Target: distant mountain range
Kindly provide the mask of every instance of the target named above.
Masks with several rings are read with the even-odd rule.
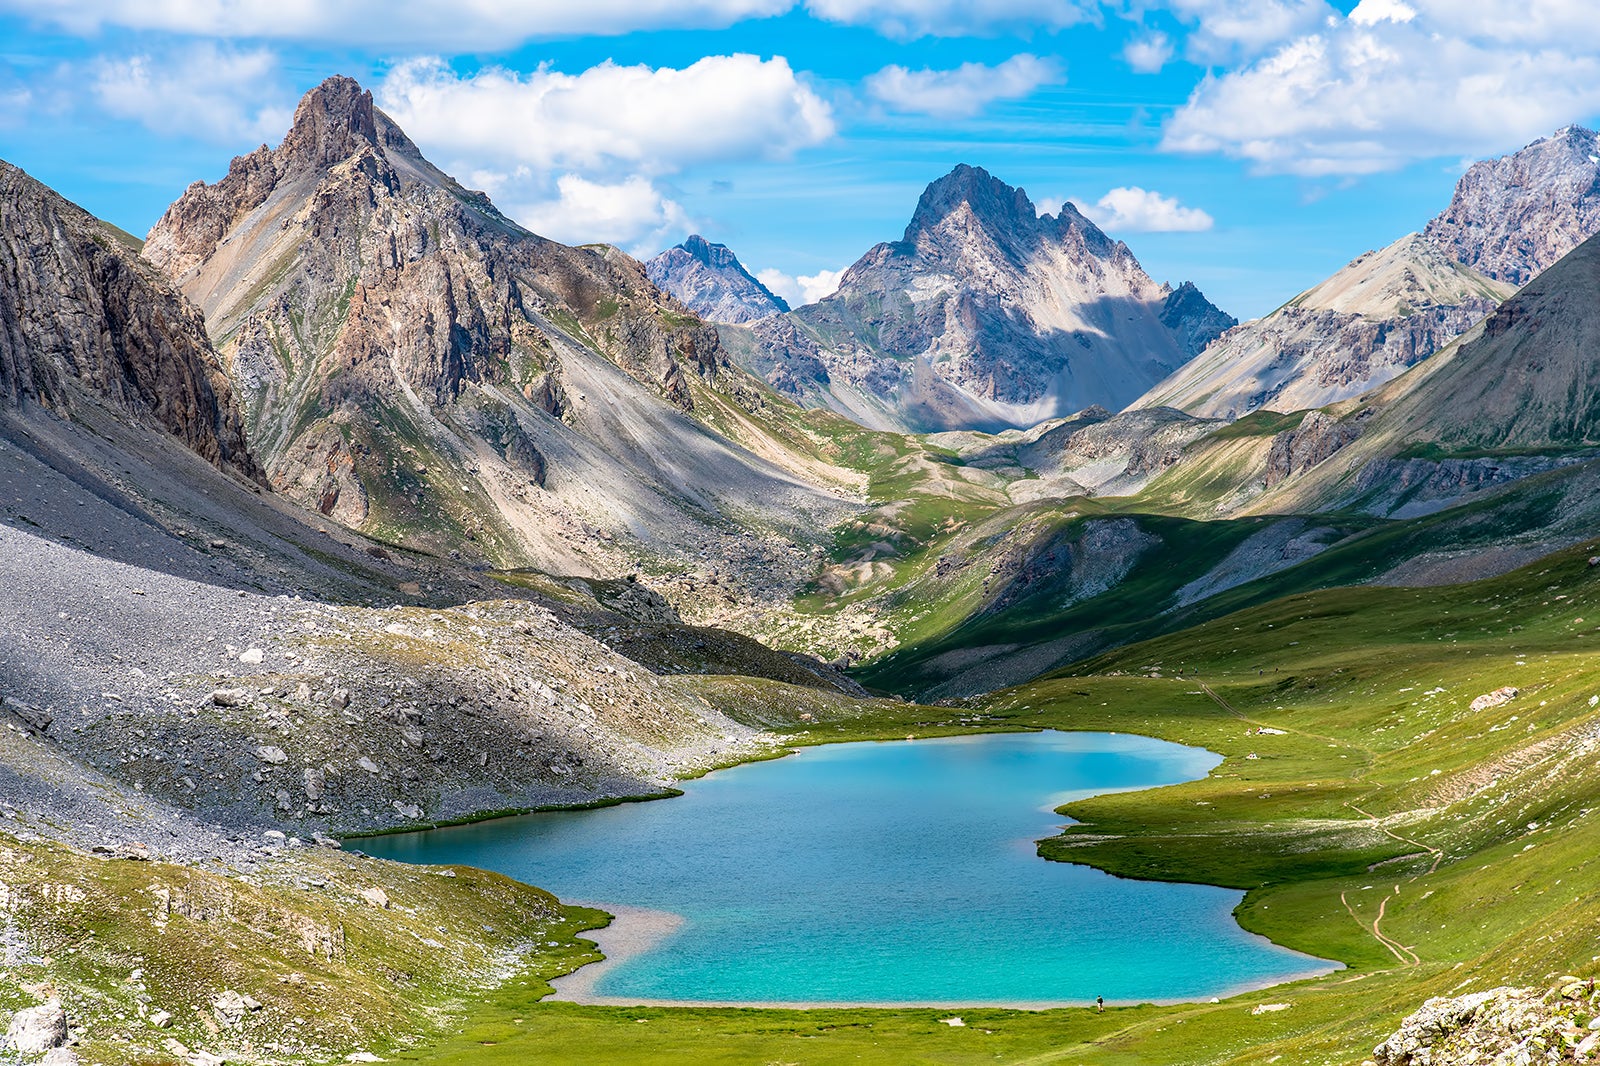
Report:
[[[962,165],[926,188],[901,239],[873,247],[846,272],[835,294],[786,314],[753,320],[747,334],[724,335],[731,355],[779,391],[804,403],[829,407],[870,427],[921,430],[1025,426],[1095,405],[1119,409],[1184,363],[1234,322],[1188,282],[1176,289],[1152,282],[1126,245],[1110,238],[1068,203],[1055,215],[1040,215],[1025,193],[974,167]]]

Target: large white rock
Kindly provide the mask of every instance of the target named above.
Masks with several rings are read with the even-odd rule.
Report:
[[[6,1044],[17,1051],[30,1054],[36,1054],[48,1051],[64,1044],[68,1036],[68,1019],[59,1001],[50,1000],[42,1005],[17,1011],[9,1026],[6,1035]]]

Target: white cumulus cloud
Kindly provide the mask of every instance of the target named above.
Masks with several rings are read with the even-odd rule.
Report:
[[[394,67],[375,91],[378,102],[432,157],[493,196],[512,217],[542,234],[565,241],[602,241],[632,246],[680,234],[688,227],[681,207],[655,184],[688,166],[713,162],[784,158],[834,136],[832,108],[796,75],[784,57],[710,56],[681,69],[603,63],[572,75],[546,65],[526,74],[493,67],[462,76],[436,58],[411,59]]]
[[[1411,21],[1417,14],[1416,10],[1400,0],[1362,0],[1350,13],[1349,18],[1354,23],[1368,26],[1384,21],[1403,23]]]
[[[865,79],[865,89],[870,96],[896,111],[948,118],[973,116],[993,102],[1026,97],[1040,87],[1062,80],[1061,67],[1057,62],[1027,54],[1020,54],[995,66],[971,62],[949,70],[925,69],[914,71],[898,65],[887,66]]]
[[[886,36],[904,39],[927,36],[991,35],[1004,32],[1054,30],[1101,19],[1099,0],[807,0],[805,7],[814,16],[831,22],[867,26]]]
[[[293,116],[293,97],[280,78],[277,55],[264,49],[238,50],[209,43],[198,43],[157,55],[143,54],[95,61],[90,90],[98,105],[109,115],[137,121],[154,131],[166,135],[197,136],[221,142],[277,140],[289,126]]]
[[[616,183],[593,182],[575,174],[566,174],[557,179],[555,198],[510,207],[507,212],[536,233],[567,243],[603,242],[621,245],[643,245],[639,250],[651,249],[663,239],[689,228],[689,219],[681,205],[663,195],[652,183],[639,175]]]
[[[1135,186],[1113,188],[1092,205],[1078,205],[1081,212],[1106,230],[1118,233],[1133,232],[1199,232],[1211,229],[1215,223],[1211,215],[1201,209],[1184,206],[1175,198]]]
[[[496,67],[460,76],[437,58],[414,59],[393,67],[376,92],[380,104],[424,149],[545,170],[565,168],[582,172],[617,166],[648,173],[670,173],[691,162],[783,157],[832,137],[835,127],[830,106],[799,79],[782,56],[766,60],[750,55],[710,56],[682,69],[618,65],[608,61],[571,76],[544,65],[526,76]]]
[[[1293,36],[1315,30],[1338,12],[1324,0],[1166,0],[1165,6],[1182,20],[1195,26],[1186,43],[1186,51],[1190,58],[1202,63],[1222,63],[1255,56],[1272,49]]]
[[[1123,57],[1133,71],[1137,73],[1158,73],[1174,55],[1173,44],[1166,34],[1156,31],[1128,41],[1123,50]]]
[[[0,12],[18,13],[84,35],[109,27],[236,40],[291,40],[369,48],[502,51],[530,40],[673,29],[711,29],[792,12],[802,0],[513,0],[200,0],[0,0]],[[929,35],[977,35],[1059,29],[1100,18],[1101,0],[803,0],[803,6],[816,18],[870,29],[901,39]]]
[[[1252,162],[1259,171],[1317,176],[1366,174],[1396,168],[1419,159],[1500,153],[1600,110],[1600,24],[1587,6],[1558,0],[1538,0],[1516,5],[1492,0],[1465,10],[1441,0],[1363,0],[1348,18],[1332,15],[1317,31],[1296,36],[1237,69],[1205,78],[1165,126],[1162,147],[1177,151],[1219,153]]]
[[[226,39],[297,40],[353,46],[500,51],[530,39],[572,35],[615,34],[662,29],[724,27],[743,20],[778,15],[794,7],[794,0],[533,0],[165,0],[0,0],[0,10],[24,14],[78,33],[94,33],[106,26]]]
[[[772,292],[781,297],[793,308],[816,302],[836,292],[846,270],[820,270],[816,274],[793,276],[776,269],[765,269],[756,273],[756,278]]]
[[[294,116],[293,94],[283,84],[274,52],[260,49],[240,51],[206,42],[164,52],[95,61],[90,91],[102,109],[118,118],[132,118],[156,133],[195,136],[221,142],[278,141]]]

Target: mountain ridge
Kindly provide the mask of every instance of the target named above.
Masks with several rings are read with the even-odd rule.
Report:
[[[1040,216],[1026,194],[977,167],[961,164],[925,188],[900,240],[877,244],[845,271],[835,294],[781,316],[752,323],[750,341],[729,341],[734,357],[781,391],[808,404],[827,406],[876,429],[993,429],[1029,425],[1097,404],[1118,409],[1183,362],[1212,331],[1232,322],[1189,285],[1175,290],[1152,282],[1124,243],[1112,239],[1068,203],[1058,214]]]
[[[1325,406],[1378,387],[1440,350],[1490,313],[1511,294],[1600,229],[1600,137],[1581,126],[1568,126],[1500,158],[1476,162],[1457,180],[1450,203],[1420,231],[1360,257],[1263,318],[1236,327],[1131,405],[1135,408],[1169,404],[1203,417],[1239,417],[1259,409],[1283,412]]]
[[[635,260],[608,247],[570,248],[530,233],[431,165],[356,82],[336,76],[306,94],[281,145],[239,157],[217,185],[192,185],[151,230],[146,252],[198,301],[244,398],[250,433],[280,491],[356,529],[429,550],[467,552],[494,566],[536,566],[559,573],[616,574],[694,559],[708,542],[732,545],[730,511],[769,531],[776,575],[800,566],[805,551],[788,547],[823,515],[848,507],[834,485],[819,487],[781,465],[808,462],[771,437],[750,437],[760,456],[709,427],[704,419],[767,401],[723,355],[717,331],[661,295]],[[748,413],[739,425],[760,433]]]

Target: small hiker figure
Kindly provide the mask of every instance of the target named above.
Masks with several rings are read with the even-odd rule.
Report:
[[[1104,1007],[1104,1001],[1103,996],[1096,996],[1096,1007],[1097,1013],[1103,1013]]]

